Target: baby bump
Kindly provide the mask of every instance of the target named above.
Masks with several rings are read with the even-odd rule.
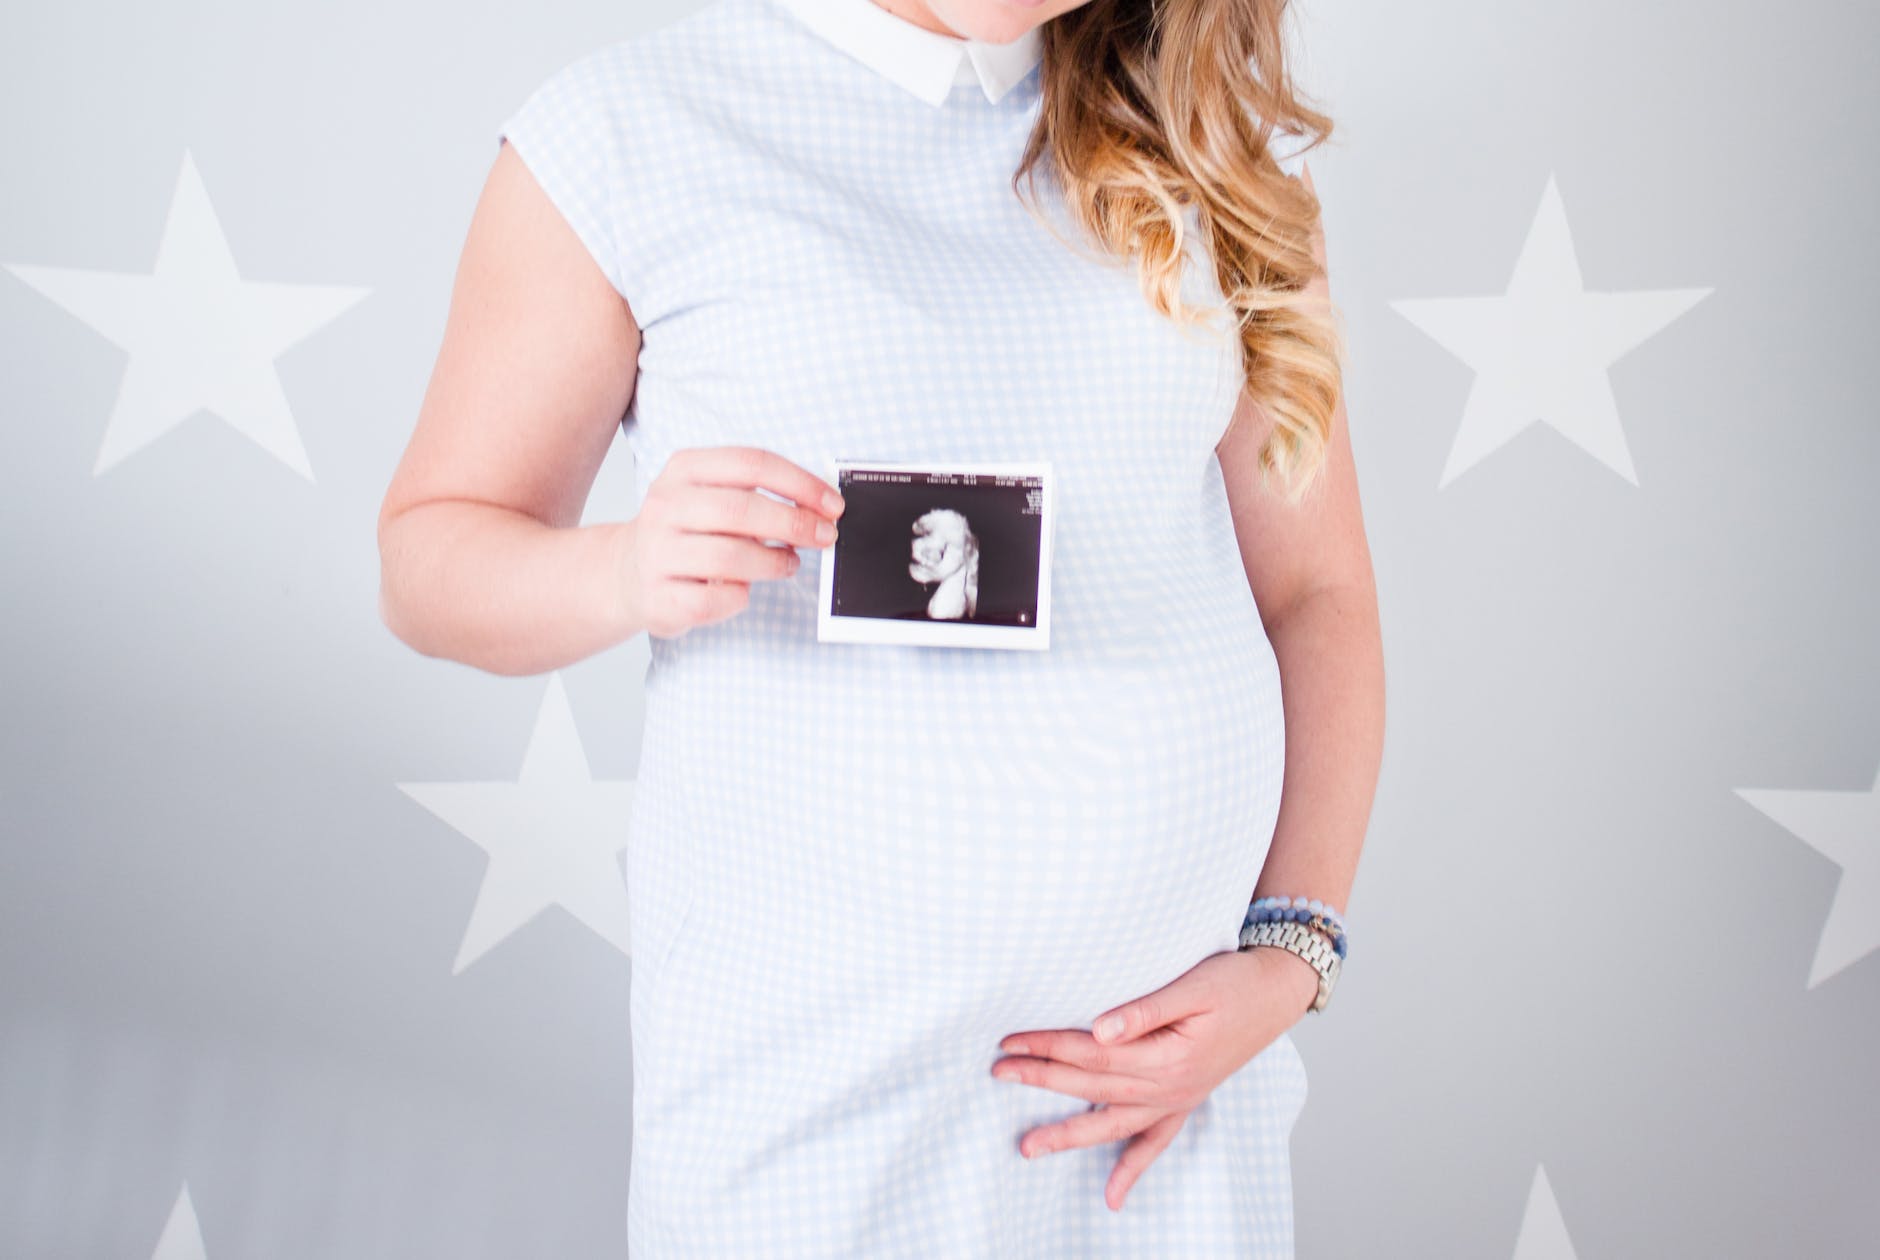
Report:
[[[852,1093],[857,1080],[902,1078],[915,1062],[940,1071],[982,1075],[1000,1036],[1026,1028],[1087,1027],[1102,1010],[1165,985],[1214,952],[1232,947],[1266,848],[1256,826],[1122,809],[1105,814],[1106,794],[1029,809],[997,794],[859,828],[852,819],[765,835],[693,834],[698,860],[687,910],[647,981],[654,992],[648,1013],[635,1027],[635,1060],[681,1046],[689,1062],[673,1067],[705,1097],[747,1081],[761,1098],[777,1088]],[[660,897],[656,888],[640,887],[635,899]]]
[[[753,1193],[752,1182],[843,1155],[845,1141],[884,1151],[926,1150],[939,1140],[970,1145],[983,1163],[1011,1150],[1021,1132],[1080,1110],[1074,1099],[997,1081],[988,1074],[1001,1037],[1030,1028],[1087,1028],[1101,1011],[1167,984],[1212,953],[1231,948],[1263,854],[1244,834],[1143,832],[1136,844],[1122,843],[1118,832],[1063,826],[1021,834],[1010,827],[943,844],[921,830],[891,828],[852,850],[807,838],[795,845],[794,863],[706,867],[662,959],[646,975],[649,1000],[634,1007],[635,1167],[645,1193],[682,1218]]]
[[[840,1088],[839,1072],[903,1080],[912,1061],[981,1076],[1000,1035],[1026,1027],[1086,1027],[1101,1010],[1164,985],[1213,952],[1231,948],[1267,850],[1283,775],[1283,732],[1270,652],[1256,626],[1229,656],[1200,666],[1173,634],[1164,654],[1116,660],[911,646],[789,643],[725,632],[667,652],[650,684],[646,747],[662,749],[659,774],[639,784],[657,827],[631,841],[657,850],[635,866],[634,916],[671,924],[671,905],[689,902],[682,924],[651,942],[664,957],[634,978],[654,991],[635,1005],[636,1076],[644,1050],[659,1067],[645,1100],[653,1108],[759,1080],[765,1089]]]
[[[1200,687],[1167,660],[1083,669],[982,650],[827,643],[795,660],[724,658],[692,699],[663,706],[646,733],[694,768],[684,781],[642,782],[641,791],[684,796],[684,803],[659,815],[683,821],[685,834],[645,837],[651,844],[682,847],[705,903],[771,956],[800,963],[803,974],[779,977],[784,986],[906,975],[972,979],[984,997],[1094,990],[1122,975],[1151,974],[1212,940],[1232,940],[1266,854],[1283,774],[1283,738],[1278,693],[1257,656],[1262,640]],[[725,712],[725,691],[736,690],[735,712]]]

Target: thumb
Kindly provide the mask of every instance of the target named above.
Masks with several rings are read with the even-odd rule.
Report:
[[[1143,1036],[1177,1018],[1200,1009],[1199,1001],[1184,999],[1196,997],[1199,986],[1182,987],[1182,979],[1105,1012],[1093,1023],[1093,1035],[1099,1043],[1110,1044]]]

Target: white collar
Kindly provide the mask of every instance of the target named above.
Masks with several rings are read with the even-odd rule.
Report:
[[[955,83],[979,82],[988,101],[996,103],[1042,59],[1042,35],[1036,26],[1009,44],[998,44],[946,35],[923,28],[878,6],[873,0],[777,0],[821,37],[932,105],[942,106]]]

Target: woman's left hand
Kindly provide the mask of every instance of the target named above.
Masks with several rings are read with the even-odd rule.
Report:
[[[1093,1022],[1093,1032],[1076,1029],[1025,1031],[1004,1038],[993,1075],[1055,1090],[1102,1106],[1021,1135],[1020,1148],[1025,1157],[1130,1138],[1106,1186],[1105,1203],[1116,1211],[1142,1172],[1169,1145],[1189,1114],[1221,1083],[1300,1019],[1317,993],[1317,972],[1303,958],[1274,946],[1212,954],[1166,986],[1110,1010]],[[1106,1022],[1120,1016],[1116,1031]]]

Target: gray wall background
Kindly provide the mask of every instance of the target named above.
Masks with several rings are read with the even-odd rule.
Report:
[[[1875,1052],[1880,1029],[1880,531],[1875,209],[1880,131],[1873,10],[1821,3],[1436,0],[1420,5],[1305,3],[1305,81],[1343,129],[1312,161],[1352,348],[1349,406],[1384,611],[1391,729],[1338,1001],[1295,1029],[1312,1081],[1294,1143],[1300,1256],[1534,1259],[1880,1253]],[[0,1255],[11,1257],[562,1257],[623,1255],[631,1080],[624,922],[611,904],[529,906],[497,877],[505,837],[474,825],[496,813],[598,840],[623,817],[637,758],[645,638],[552,675],[510,680],[412,654],[377,622],[374,514],[432,367],[458,250],[504,114],[567,59],[688,9],[679,3],[188,3],[14,5],[0,53],[10,152],[0,212],[0,546],[6,587],[0,769]],[[623,449],[601,474],[588,520],[633,512]]]

